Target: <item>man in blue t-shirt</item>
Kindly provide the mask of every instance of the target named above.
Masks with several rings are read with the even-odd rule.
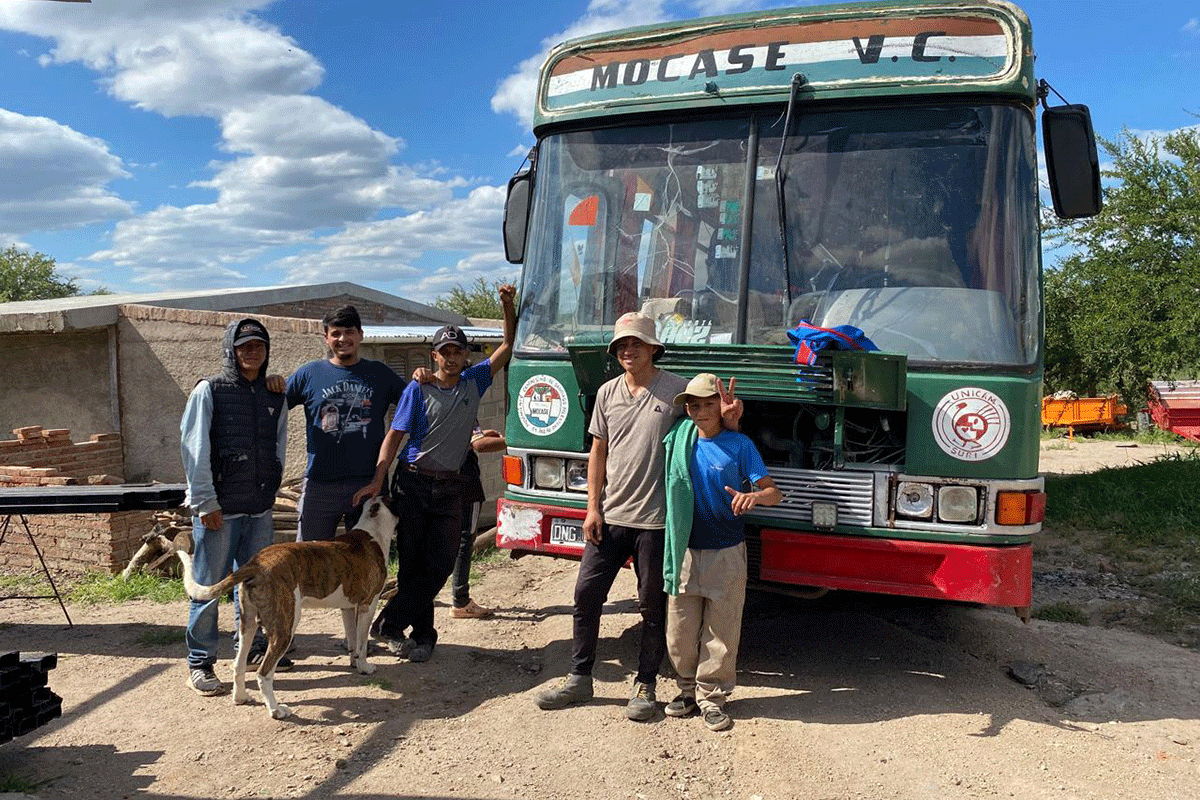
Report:
[[[361,358],[358,352],[364,336],[358,311],[349,304],[327,313],[323,319],[325,341],[330,351],[330,358],[309,362],[298,369],[286,382],[286,399],[289,408],[303,404],[306,421],[307,465],[301,491],[297,540],[304,541],[333,539],[342,521],[348,530],[358,518],[354,495],[371,481],[379,449],[384,437],[387,409],[398,402],[406,381],[382,362]]]
[[[462,330],[451,324],[438,330],[431,344],[436,370],[430,383],[411,382],[403,392],[390,428],[379,449],[373,481],[354,496],[355,502],[381,493],[389,469],[399,450],[402,454],[392,481],[393,495],[402,499],[407,513],[402,514],[398,541],[401,555],[396,593],[379,614],[377,634],[393,652],[419,663],[430,659],[437,639],[432,602],[453,570],[460,536],[464,483],[460,472],[468,452],[481,397],[491,384],[495,374],[506,366],[511,355],[516,325],[515,286],[505,285],[498,288],[504,316],[504,339],[488,360],[468,367],[468,343]]]

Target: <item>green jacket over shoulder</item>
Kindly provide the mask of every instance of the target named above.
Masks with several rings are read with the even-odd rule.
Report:
[[[666,513],[663,572],[665,591],[671,595],[678,595],[680,572],[691,534],[694,506],[694,492],[690,472],[691,456],[698,438],[698,430],[690,418],[684,417],[678,420],[663,440],[666,447]]]

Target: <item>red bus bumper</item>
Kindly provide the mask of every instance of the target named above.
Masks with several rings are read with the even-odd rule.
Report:
[[[750,531],[750,551],[755,550],[753,539],[759,538],[760,558],[751,557],[750,578],[773,583],[970,602],[996,606],[1026,607],[1032,604],[1032,552],[1030,544],[1006,546],[975,545],[809,533],[763,527],[757,537]],[[582,522],[585,515],[582,510],[500,499],[497,503],[497,546],[522,553],[535,553],[579,559],[583,546],[551,543],[551,526],[554,519]]]
[[[1023,607],[1031,605],[1032,585],[1032,545],[990,546],[816,534],[765,528],[761,532],[761,555],[760,578],[765,581],[868,592],[972,602],[998,606]]]

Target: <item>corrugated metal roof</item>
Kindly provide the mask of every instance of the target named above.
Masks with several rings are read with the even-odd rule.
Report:
[[[45,300],[0,303],[0,331],[47,331],[92,328],[115,324],[120,305],[145,305],[211,311],[222,311],[346,295],[363,298],[423,318],[457,324],[468,322],[465,316],[349,282],[335,283],[173,291],[150,293],[95,295],[83,295]]]
[[[430,342],[440,326],[405,325],[407,326],[364,326],[364,343],[398,343],[402,344]],[[469,342],[497,343],[503,339],[502,329],[465,326],[462,329]]]

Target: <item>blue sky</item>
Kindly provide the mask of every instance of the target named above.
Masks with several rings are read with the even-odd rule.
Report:
[[[91,4],[0,0],[0,248],[11,243],[48,254],[85,290],[103,285],[114,291],[251,286],[348,280],[427,303],[457,285],[516,276],[503,259],[500,235],[504,186],[533,140],[530,127],[536,71],[549,47],[565,38],[636,24],[797,4],[730,0],[512,0],[451,6],[396,0],[94,0]],[[1200,124],[1200,3],[1184,2],[1028,0],[1022,4],[1033,24],[1038,73],[1071,102],[1090,105],[1098,134],[1114,139],[1124,127],[1145,136]]]

